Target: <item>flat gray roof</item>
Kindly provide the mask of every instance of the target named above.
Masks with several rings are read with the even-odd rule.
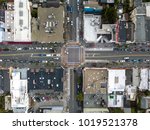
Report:
[[[107,95],[105,94],[84,94],[84,108],[103,108],[107,107]]]
[[[149,17],[146,21],[146,39],[149,43],[150,41],[150,19]]]
[[[3,90],[4,93],[10,92],[10,83],[9,74],[9,70],[0,70],[0,90]]]
[[[62,82],[63,74],[63,68],[57,68],[49,70],[47,69],[48,70],[44,69],[39,69],[38,71],[34,70],[30,69],[32,70],[28,70],[27,74],[28,78],[28,87],[29,91],[32,90],[52,90],[60,92],[64,91],[63,90],[63,80]]]
[[[137,16],[136,20],[137,18],[136,23],[135,36],[135,41],[138,42],[146,42],[146,31],[145,24],[146,24],[145,20],[145,16],[143,15],[137,15],[136,18]]]
[[[134,0],[134,6],[137,7],[142,5],[142,0]]]
[[[146,25],[145,27],[146,21],[146,10],[145,6],[141,6],[137,6],[139,7],[136,7],[136,21],[135,25],[136,23],[135,30],[135,42],[146,42]],[[138,5],[141,2],[139,1],[141,0],[138,0],[139,2]]]
[[[126,42],[126,21],[120,21],[119,26],[119,41],[122,42]]]

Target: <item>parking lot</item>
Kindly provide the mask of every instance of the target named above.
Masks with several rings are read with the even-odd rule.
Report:
[[[33,112],[39,112],[38,109],[42,107],[50,107],[55,106],[53,107],[58,106],[63,106],[63,92],[49,92],[45,90],[41,91],[34,91],[30,92],[31,101],[32,101],[31,107]]]
[[[55,7],[47,8],[43,8],[39,7],[38,10],[38,18],[37,20],[33,18],[32,23],[32,39],[33,41],[46,42],[64,42],[63,36],[64,30],[63,26],[64,16],[63,17],[64,13],[64,9],[63,6],[58,7],[60,8],[53,8]]]

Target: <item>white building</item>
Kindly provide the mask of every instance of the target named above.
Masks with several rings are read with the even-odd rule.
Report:
[[[140,70],[140,80],[139,89],[142,90],[148,90],[149,88],[149,82],[150,76],[149,69],[148,68],[144,68]]]
[[[14,11],[12,10],[6,10],[5,13],[5,41],[14,41]]]
[[[7,3],[7,10],[5,12],[5,36],[4,41],[11,41],[18,42],[25,41],[30,42],[31,40],[31,13],[30,9],[29,0],[14,0],[14,4],[13,2]]]
[[[101,15],[88,14],[84,14],[84,33],[83,37],[86,42],[89,43],[106,43],[113,42],[114,40],[113,30],[115,27],[115,25],[113,24],[102,24],[102,28],[101,25]]]
[[[15,69],[12,71],[10,83],[11,100],[11,106],[12,108],[14,113],[22,113],[27,112],[27,111],[29,107],[29,99],[28,94],[27,79],[27,69]]]
[[[127,70],[123,69],[109,69],[108,72],[108,93],[111,93],[113,91],[124,91],[125,87],[125,79],[126,81],[125,71]]]
[[[14,0],[14,41],[31,41],[31,13],[30,9],[29,0]]]
[[[124,95],[124,91],[126,86],[125,80],[126,81],[125,71],[127,70],[123,69],[109,69],[108,72],[108,107],[123,107],[124,103],[123,105],[124,101],[123,100]]]
[[[100,29],[101,21],[101,16],[99,15],[88,14],[84,14],[84,40],[87,42],[96,42],[97,38],[97,34],[99,29]]]

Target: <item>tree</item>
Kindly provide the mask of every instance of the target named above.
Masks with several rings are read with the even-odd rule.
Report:
[[[59,1],[64,2],[66,0],[61,0]]]
[[[117,10],[113,7],[109,6],[111,7],[107,7],[103,10],[102,14],[102,18],[104,23],[114,24],[116,22],[117,16]]]
[[[150,0],[143,0],[143,2],[150,2]]]
[[[78,84],[81,85],[82,83],[82,76],[78,77]]]
[[[129,0],[125,0],[124,3],[124,12],[127,13],[131,12],[134,8],[135,7],[130,7],[130,1]]]
[[[37,18],[37,9],[32,9],[31,14],[32,17]]]
[[[119,3],[119,0],[115,0],[114,3],[116,5],[120,4]]]
[[[0,0],[0,4],[6,2],[6,0]]]
[[[81,92],[80,91],[77,95],[77,101],[78,101],[82,102],[83,100],[83,93]]]

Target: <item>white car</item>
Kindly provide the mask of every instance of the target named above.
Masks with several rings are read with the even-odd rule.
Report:
[[[43,60],[42,63],[48,63],[48,61],[47,60]]]
[[[70,22],[70,18],[68,16],[67,18],[67,22]]]
[[[128,60],[130,58],[128,57],[124,57],[124,59]]]
[[[60,58],[57,57],[53,59],[57,60]]]
[[[120,60],[121,63],[124,63],[126,61],[124,60]]]
[[[49,30],[45,30],[46,33],[49,33]]]
[[[17,48],[17,50],[22,50],[22,48]]]
[[[67,4],[69,4],[70,0],[66,0]]]
[[[60,54],[56,54],[56,56],[60,57]]]
[[[48,48],[47,47],[43,47],[43,50],[47,50]]]
[[[71,25],[73,26],[73,21],[71,21]]]

